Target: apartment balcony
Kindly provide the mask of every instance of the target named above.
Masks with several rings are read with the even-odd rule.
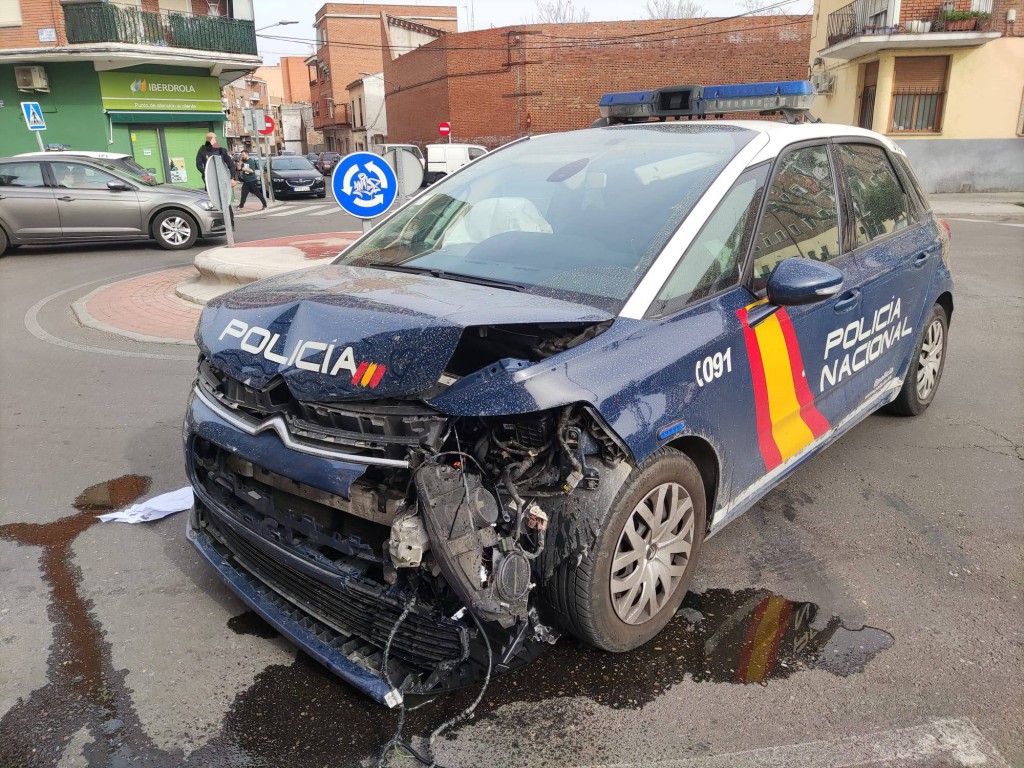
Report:
[[[930,11],[910,13],[913,18],[900,17],[900,0],[855,0],[828,15],[826,48],[818,52],[819,56],[837,59],[850,60],[869,55],[881,50],[902,50],[920,48],[976,47],[1001,36],[1002,32],[990,30],[989,14],[956,9],[956,3],[948,0],[937,2]]]
[[[168,12],[156,13],[125,6],[95,2],[78,2],[63,5],[66,36],[69,44],[113,43],[122,45],[151,46],[247,56],[258,55],[254,21],[221,17]]]

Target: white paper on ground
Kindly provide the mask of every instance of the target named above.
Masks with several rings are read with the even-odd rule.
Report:
[[[132,524],[157,520],[172,514],[190,509],[194,502],[192,487],[188,486],[153,498],[147,501],[135,504],[123,510],[101,515],[97,518],[103,522],[123,522]]]

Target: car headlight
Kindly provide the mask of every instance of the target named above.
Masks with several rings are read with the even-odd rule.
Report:
[[[197,206],[203,210],[212,212],[219,210],[211,201],[207,199],[202,200],[198,201]]]

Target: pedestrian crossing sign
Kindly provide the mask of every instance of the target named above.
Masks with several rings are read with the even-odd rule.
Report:
[[[27,126],[32,131],[41,131],[46,129],[45,119],[44,119],[39,102],[22,102],[21,105]]]

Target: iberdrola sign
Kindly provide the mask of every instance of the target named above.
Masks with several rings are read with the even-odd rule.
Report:
[[[103,108],[109,111],[164,111],[187,112],[223,112],[219,79],[215,77],[148,74],[111,71],[99,73],[100,85]]]

